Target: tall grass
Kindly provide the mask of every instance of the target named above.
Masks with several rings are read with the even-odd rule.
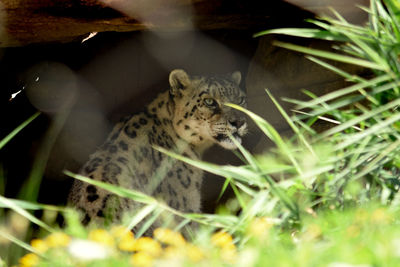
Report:
[[[198,162],[162,151],[195,166],[227,178],[225,185],[233,188],[241,208],[237,223],[233,226],[226,223],[223,227],[233,233],[239,234],[244,231],[247,220],[256,216],[269,216],[281,222],[283,226],[292,227],[301,225],[302,217],[327,208],[343,210],[349,207],[362,205],[371,202],[377,202],[387,205],[398,205],[399,196],[400,138],[399,88],[400,82],[400,2],[393,0],[371,0],[370,8],[361,8],[369,13],[369,24],[364,27],[348,23],[341,15],[335,12],[336,18],[324,18],[320,20],[309,20],[317,27],[313,29],[277,29],[261,32],[255,35],[282,34],[307,38],[315,38],[332,41],[334,52],[318,50],[276,41],[274,45],[304,53],[308,59],[342,76],[353,84],[345,88],[317,97],[310,92],[306,92],[311,98],[308,102],[291,99],[284,100],[296,104],[294,117],[287,114],[273,96],[266,91],[275,104],[277,109],[293,130],[293,137],[285,141],[268,122],[254,113],[236,106],[231,106],[247,114],[270,140],[274,142],[275,148],[263,155],[254,156],[238,144],[245,164],[239,167],[229,166],[218,166],[204,162]],[[360,66],[371,72],[373,77],[361,77],[341,70],[331,64],[331,60]],[[321,133],[316,133],[311,127],[319,120],[334,122],[329,129]]]

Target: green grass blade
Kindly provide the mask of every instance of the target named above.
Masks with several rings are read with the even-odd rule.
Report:
[[[217,175],[224,177],[230,177],[249,184],[255,186],[262,187],[265,185],[264,180],[258,173],[245,167],[241,166],[237,167],[238,166],[222,165],[222,166],[198,160],[194,160],[175,153],[165,149],[161,147],[155,147],[155,149],[169,156],[177,159],[184,162],[196,167]]]
[[[263,31],[255,34],[253,37],[259,37],[264,35],[273,34],[278,34],[287,35],[306,38],[315,38],[324,40],[335,41],[348,41],[348,38],[342,35],[327,31],[323,30],[315,29],[309,29],[289,28],[285,28],[281,29],[275,29]]]
[[[364,167],[361,171],[362,172],[357,173],[352,179],[358,179],[371,172],[375,169],[379,167],[383,166],[383,163],[379,164],[380,160],[381,161],[391,153],[395,150],[397,154],[398,152],[400,143],[400,139],[398,139],[386,148],[377,156]]]
[[[394,108],[399,105],[400,105],[400,99],[396,99],[396,100],[390,102],[386,104],[373,109],[370,111],[352,119],[345,122],[336,127],[330,129],[323,133],[322,134],[319,138],[325,138],[329,136],[345,130],[348,128],[353,127],[353,126],[370,118],[374,117],[383,112]]]
[[[94,185],[106,190],[119,196],[129,198],[138,202],[146,204],[160,204],[156,199],[141,192],[129,189],[114,185],[91,179],[81,175],[72,173],[72,172],[65,170],[64,173],[66,175],[74,178],[84,182],[90,184]]]
[[[247,162],[254,170],[258,170],[258,165],[254,157],[238,142],[233,136],[229,134],[229,137],[239,150],[242,154],[246,160]]]
[[[4,231],[0,230],[0,236],[14,243],[20,247],[21,247],[33,253],[41,255],[40,254],[40,253],[33,248],[33,247],[21,240],[15,237]]]
[[[232,189],[239,204],[243,211],[245,211],[247,208],[246,202],[244,200],[241,194],[240,193],[240,192],[233,181],[231,179],[230,184],[230,185]]]
[[[367,87],[371,87],[375,86],[380,83],[389,81],[393,78],[389,75],[381,75],[377,77],[367,81],[358,83],[342,89],[329,93],[323,96],[321,96],[313,100],[304,103],[298,107],[299,109],[312,107],[322,103],[325,103],[334,99],[359,91],[359,90]]]
[[[8,200],[21,208],[25,210],[48,210],[62,212],[66,211],[66,208],[64,207],[60,207],[51,205],[36,203],[26,201],[22,200],[7,198]],[[4,203],[0,203],[0,208],[9,208],[7,207],[9,206]]]
[[[54,232],[56,231],[45,223],[38,219],[21,207],[16,203],[2,196],[0,196],[0,203],[1,205],[10,209],[14,211],[27,219],[33,223],[37,225],[50,232]]]
[[[345,63],[349,64],[356,65],[366,68],[374,69],[379,70],[383,70],[383,71],[387,70],[386,66],[382,66],[373,62],[358,58],[351,57],[340,54],[325,51],[301,46],[282,42],[278,41],[274,41],[273,44],[276,46],[303,53],[312,55]]]
[[[132,229],[139,223],[144,220],[147,216],[156,211],[157,207],[157,205],[153,204],[149,204],[140,209],[139,211],[134,214],[127,227],[127,229]],[[135,233],[137,236],[141,236],[151,225],[153,223],[149,223],[151,224],[143,225],[139,231]],[[160,211],[159,213],[150,221],[154,222],[160,214]]]
[[[221,199],[223,195],[226,191],[226,190],[228,187],[228,186],[230,183],[231,178],[229,177],[224,177],[226,178],[219,194],[216,201],[218,203]]]
[[[328,63],[311,56],[306,56],[306,58],[310,60],[337,74],[345,78],[349,81],[356,82],[366,82],[366,80],[356,75],[350,74]]]
[[[14,130],[1,140],[0,141],[0,149],[3,147],[16,135],[24,128],[36,118],[40,115],[40,112],[37,112],[29,118],[16,128]]]
[[[61,111],[54,117],[50,126],[45,135],[37,152],[36,153],[29,176],[22,187],[18,195],[19,198],[31,201],[36,201],[39,193],[39,190],[48,160],[50,156],[51,151],[56,141],[57,137],[62,129],[69,114],[69,109],[64,109],[66,110]]]
[[[270,138],[278,147],[278,148],[282,150],[283,154],[286,155],[293,164],[298,172],[301,173],[302,171],[294,156],[291,151],[283,140],[279,134],[274,128],[273,126],[259,116],[252,112],[243,108],[243,107],[237,105],[231,104],[226,104],[247,114],[256,124],[263,132],[266,136]]]
[[[307,141],[303,135],[300,131],[298,127],[296,126],[288,115],[282,107],[269,91],[267,88],[266,91],[268,95],[275,105],[281,114],[295,133],[300,140],[315,158],[316,156],[316,155],[312,147]]]
[[[303,111],[302,114],[306,114],[306,116],[301,115],[292,119],[297,122],[297,121],[302,119],[311,117],[320,116],[324,114],[328,114],[334,112],[351,104],[353,104],[362,100],[366,97],[359,94],[360,95],[355,95],[348,97],[338,97],[338,100],[332,103],[326,108],[324,103],[324,108],[310,106],[310,108],[313,108],[313,111],[305,113]],[[394,88],[399,84],[398,80],[397,82],[387,83],[380,86],[371,87],[373,88],[370,94],[373,95],[381,93]],[[306,102],[298,101],[290,99],[284,99],[285,101],[296,104],[302,107],[309,105],[312,101]],[[300,110],[296,112],[301,112]]]
[[[382,130],[386,128],[390,125],[400,120],[400,113],[398,113],[390,117],[385,120],[374,125],[368,129],[358,133],[347,136],[345,140],[337,146],[336,150],[340,150],[345,148],[353,144],[358,142],[362,139],[370,135],[378,135]]]

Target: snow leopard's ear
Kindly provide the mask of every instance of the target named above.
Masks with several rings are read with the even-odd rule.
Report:
[[[191,82],[189,76],[184,70],[180,69],[176,69],[172,71],[171,72],[169,76],[170,89],[170,93],[173,95],[179,95],[181,90],[183,90],[189,86]]]
[[[235,84],[239,86],[241,81],[241,76],[242,76],[240,71],[236,71],[231,74],[231,79]]]

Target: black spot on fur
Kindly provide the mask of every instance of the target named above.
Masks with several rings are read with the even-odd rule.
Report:
[[[196,133],[192,133],[191,136],[196,136],[198,134]]]
[[[183,196],[182,199],[183,204],[183,208],[186,209],[187,205],[187,201],[186,197]]]
[[[199,93],[198,97],[201,97],[202,95],[208,93],[205,91],[201,91],[203,92]]]
[[[87,198],[88,202],[92,202],[96,201],[99,197],[98,193],[97,195],[97,190],[95,186],[91,185],[89,185],[86,187],[86,191],[88,195],[87,194]]]
[[[192,115],[194,113],[197,108],[196,104],[195,107],[194,105],[191,111]]]
[[[88,195],[87,198],[88,202],[92,202],[96,201],[99,197],[100,196],[96,194],[94,195]]]
[[[125,158],[123,157],[119,157],[118,156],[117,161],[122,163],[125,164],[129,163],[127,162],[129,161]]]
[[[120,174],[121,174],[122,170],[117,164],[113,163],[109,163],[104,166],[102,176],[107,180],[112,181],[116,181],[116,177]]]
[[[156,108],[152,108],[151,110],[154,114],[156,112]]]
[[[190,130],[190,126],[186,125],[184,127],[185,130]]]
[[[187,187],[188,189],[191,183],[191,178],[189,176],[181,177],[178,174],[178,178],[183,187],[187,189]]]
[[[187,119],[189,115],[189,113],[187,111],[184,115],[184,118]]]
[[[137,122],[133,122],[132,125],[134,128],[139,129],[140,127],[140,126]]]
[[[140,118],[139,121],[140,124],[145,125],[147,124],[147,120],[144,118]]]
[[[180,207],[180,203],[178,201],[174,200],[170,200],[168,203],[169,206],[175,209],[179,209]]]
[[[81,222],[84,226],[88,225],[91,220],[91,219],[88,213],[86,211],[84,217]]]
[[[154,120],[155,125],[160,126],[161,124],[160,120],[156,118]]]
[[[88,185],[86,188],[86,192],[89,194],[96,194],[97,192],[97,191],[96,187],[92,185]]]
[[[183,120],[178,120],[177,125],[181,124]]]
[[[195,185],[196,189],[198,189],[199,190],[201,186],[200,182],[196,182]]]
[[[203,139],[203,137],[199,136],[199,140],[202,141]]]
[[[102,210],[99,210],[96,215],[99,217],[100,217],[104,218],[105,216]]]
[[[157,187],[155,191],[159,194],[162,192],[162,183],[160,183]]]
[[[125,126],[124,129],[125,134],[129,137],[132,138],[136,138],[137,136],[137,134],[133,127],[127,126]]]
[[[168,184],[168,189],[169,195],[173,196],[177,196],[177,192],[174,190],[170,184]]]
[[[120,141],[118,144],[121,149],[125,151],[129,150],[128,149],[128,145],[123,141]]]
[[[164,101],[161,101],[158,105],[159,109],[160,108],[164,105]]]
[[[103,159],[97,157],[95,158],[90,160],[87,165],[84,169],[84,170],[86,173],[90,173],[96,170],[100,165],[103,161]]]
[[[106,208],[107,202],[111,195],[109,194],[107,195],[103,198],[102,207],[101,209],[104,210]]]

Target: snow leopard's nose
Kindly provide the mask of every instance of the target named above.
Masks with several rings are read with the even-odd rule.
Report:
[[[237,129],[241,128],[246,122],[247,121],[243,118],[234,118],[236,119],[231,119],[229,120],[229,124]]]

